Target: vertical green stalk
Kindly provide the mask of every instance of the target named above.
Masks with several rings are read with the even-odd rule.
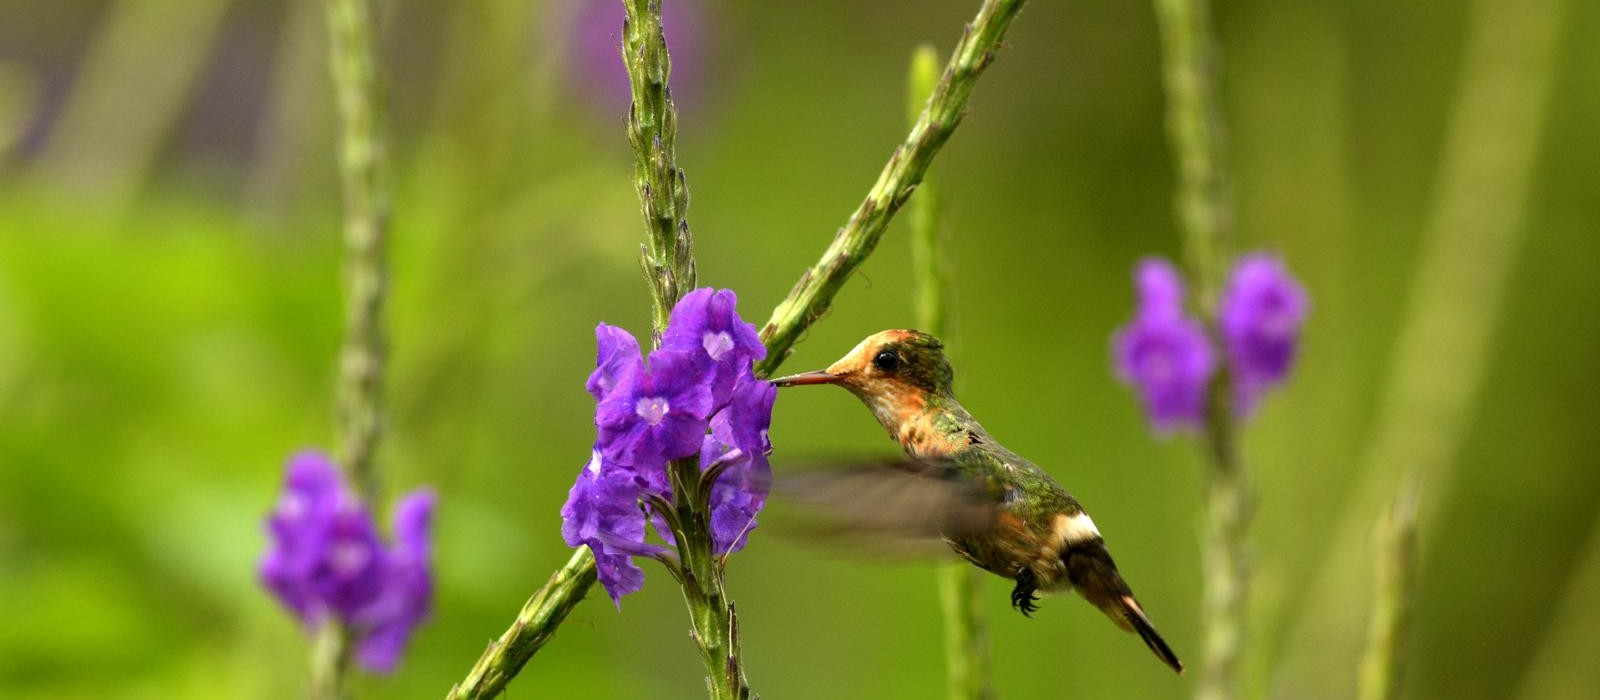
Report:
[[[330,63],[340,122],[339,159],[344,199],[344,237],[345,327],[340,359],[336,406],[337,440],[341,463],[366,502],[375,503],[378,489],[372,465],[382,432],[382,395],[386,345],[382,324],[387,287],[386,248],[390,204],[386,187],[383,95],[374,41],[376,26],[373,6],[369,0],[328,0],[326,7],[330,38]],[[343,697],[350,652],[348,630],[329,622],[320,633],[314,649],[312,695],[328,700]]]
[[[386,261],[390,206],[387,186],[384,99],[374,45],[375,15],[371,0],[328,0],[327,8],[332,52],[331,65],[340,121],[339,159],[344,200],[344,218],[346,306],[344,342],[341,352],[337,414],[340,460],[368,503],[374,501],[378,490],[372,466],[383,428],[382,397],[386,342],[382,325],[388,282]]]
[[[917,188],[917,194],[908,202],[914,284],[914,306],[920,330],[940,338],[944,337],[948,319],[946,304],[946,272],[943,261],[944,249],[943,231],[938,220],[941,198],[937,180],[931,168]],[[938,53],[933,46],[925,44],[917,48],[913,54],[908,81],[907,112],[909,125],[914,128],[939,79]]]
[[[1380,520],[1377,532],[1375,565],[1375,594],[1369,625],[1367,646],[1361,668],[1358,700],[1393,700],[1398,697],[1404,667],[1403,655],[1411,613],[1417,565],[1417,505],[1420,490],[1415,475],[1402,487],[1394,502]]]
[[[349,643],[349,631],[342,625],[330,620],[318,629],[313,643],[308,697],[312,700],[340,700],[346,696],[347,689],[346,680],[351,658]]]
[[[1167,96],[1167,130],[1174,154],[1178,187],[1174,202],[1184,239],[1186,261],[1195,281],[1199,310],[1206,319],[1214,319],[1218,296],[1233,243],[1231,191],[1224,160],[1226,134],[1220,110],[1216,50],[1207,0],[1155,0],[1162,45],[1163,80]]]
[[[684,175],[675,162],[676,112],[669,89],[670,59],[662,28],[660,0],[624,0],[626,13],[622,56],[628,73],[633,97],[627,121],[628,136],[635,152],[635,181],[647,230],[642,266],[652,290],[654,331],[658,342],[673,307],[685,292],[694,287],[696,278],[690,230],[685,218],[689,197]],[[710,694],[715,700],[733,700],[752,697],[740,661],[737,617],[724,589],[723,565],[714,555],[707,510],[699,498],[701,470],[696,459],[679,459],[670,466],[679,531],[675,533],[680,559],[681,588],[691,615],[692,635],[707,669]]]
[[[1231,193],[1224,163],[1225,134],[1219,106],[1215,45],[1206,0],[1154,0],[1162,41],[1163,76],[1167,97],[1167,128],[1175,156],[1178,185],[1175,205],[1185,244],[1185,259],[1196,288],[1197,309],[1208,327],[1215,331],[1220,290],[1233,247]],[[1202,542],[1205,591],[1202,618],[1205,640],[1196,697],[1205,700],[1221,700],[1236,697],[1250,572],[1244,551],[1251,506],[1247,474],[1239,454],[1230,404],[1230,378],[1225,370],[1211,383],[1205,437],[1209,469]]]
[[[979,571],[963,562],[941,565],[936,573],[944,628],[948,697],[952,700],[973,700],[994,697],[989,682],[989,657],[986,627],[979,605]],[[925,332],[948,341],[947,275],[944,268],[945,238],[939,217],[941,202],[937,179],[931,169],[907,204],[911,233],[914,291],[917,326]],[[938,54],[932,46],[924,45],[914,51],[908,83],[908,120],[913,127],[933,91],[939,77]]]
[[[688,204],[688,192],[683,171],[675,164],[676,110],[669,91],[670,59],[662,30],[660,0],[623,0],[626,11],[622,52],[633,96],[627,120],[627,131],[635,156],[635,183],[647,229],[643,263],[645,275],[651,285],[654,327],[658,333],[665,327],[672,307],[696,282],[692,236],[685,217]]]

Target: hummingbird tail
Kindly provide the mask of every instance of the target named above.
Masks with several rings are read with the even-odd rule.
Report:
[[[1181,675],[1184,666],[1151,623],[1132,595],[1123,595],[1121,599],[1121,610],[1124,617],[1153,653],[1164,663]]]
[[[1164,663],[1178,673],[1183,673],[1183,665],[1152,624],[1119,572],[1100,538],[1096,537],[1070,546],[1063,554],[1070,582],[1081,594],[1125,630],[1137,633],[1153,653]]]

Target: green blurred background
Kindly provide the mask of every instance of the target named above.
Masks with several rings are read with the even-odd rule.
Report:
[[[1314,305],[1298,372],[1249,425],[1244,449],[1259,489],[1246,689],[1251,697],[1349,698],[1370,598],[1370,526],[1408,465],[1425,469],[1420,586],[1405,689],[1414,698],[1600,697],[1600,280],[1592,271],[1600,253],[1600,2],[1239,0],[1216,4],[1241,245],[1280,251],[1309,288]],[[26,0],[0,3],[0,697],[290,697],[304,686],[307,638],[253,579],[284,457],[301,446],[331,447],[334,359],[339,336],[339,202],[322,6],[310,0]],[[395,676],[360,680],[361,697],[439,698],[567,554],[556,513],[590,446],[592,328],[600,319],[645,332],[648,304],[636,257],[642,235],[618,100],[608,98],[608,34],[582,29],[587,0],[447,3],[396,0],[384,16],[396,182],[390,428],[380,464],[389,495],[426,483],[439,489],[437,610]],[[1024,10],[939,164],[952,251],[958,391],[994,434],[1050,470],[1092,510],[1146,607],[1181,656],[1200,658],[1198,516],[1203,467],[1191,439],[1153,439],[1131,395],[1108,372],[1108,334],[1131,314],[1130,267],[1140,255],[1177,255],[1155,18],[1141,1],[1037,1]],[[688,173],[701,283],[737,289],[746,318],[761,322],[860,199],[903,131],[904,68],[919,42],[949,50],[974,1],[681,2],[668,27],[683,105],[678,157]],[[939,619],[929,565],[869,566],[759,533],[729,567],[752,684],[766,697],[929,698],[943,693]],[[602,596],[586,600],[510,688],[511,697],[700,698],[703,676],[671,578],[649,565],[647,587],[616,612]],[[1191,689],[1081,601],[1052,599],[1032,621],[1008,611],[1004,581],[985,588],[1002,697],[1176,698]],[[908,241],[901,221],[785,367],[822,367],[871,331],[911,324]],[[775,459],[892,449],[865,410],[841,391],[784,393],[774,420]],[[1517,96],[1485,122],[1467,95]],[[1522,161],[1472,157],[1501,147]],[[1458,283],[1429,285],[1429,268]]]

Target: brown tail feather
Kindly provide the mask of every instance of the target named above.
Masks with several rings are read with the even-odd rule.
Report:
[[[1151,623],[1118,571],[1102,540],[1098,538],[1070,545],[1063,554],[1069,579],[1079,593],[1101,610],[1121,628],[1137,633],[1156,656],[1164,663],[1180,674],[1184,671],[1182,664]]]
[[[1163,662],[1179,674],[1184,670],[1182,663],[1150,622],[1135,599],[1130,594],[1121,597],[1122,608],[1125,618],[1154,654]]]

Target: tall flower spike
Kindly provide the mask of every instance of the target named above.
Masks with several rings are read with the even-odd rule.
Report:
[[[568,45],[565,70],[570,86],[598,113],[608,118],[627,112],[631,97],[629,79],[619,56],[619,34],[624,22],[623,4],[612,0],[580,0],[569,24],[553,27],[552,45]],[[680,109],[691,109],[700,102],[700,93],[716,84],[707,79],[709,25],[713,17],[702,0],[675,0],[662,5],[662,23],[671,47],[671,89],[674,101]]]
[[[601,450],[607,459],[643,472],[664,469],[667,460],[693,455],[698,449],[712,410],[712,398],[706,382],[706,369],[687,353],[661,349],[651,353],[648,367],[629,367],[620,376],[615,387],[598,405],[596,415]]]
[[[1297,352],[1299,337],[1309,306],[1307,294],[1276,256],[1261,253],[1242,256],[1234,268],[1223,297],[1218,320],[1233,377],[1235,410],[1242,416],[1249,415],[1263,394],[1284,380],[1292,368]]]
[[[744,321],[736,312],[737,297],[733,291],[698,288],[686,294],[673,309],[668,326],[663,335],[663,347],[685,352],[711,369],[711,390],[714,406],[719,408],[726,403],[735,384],[751,363],[765,358],[766,352],[754,325]]]
[[[1203,326],[1182,311],[1184,293],[1181,278],[1169,263],[1158,259],[1147,259],[1140,262],[1134,275],[1139,297],[1139,308],[1133,320],[1115,332],[1112,343],[1117,377],[1138,391],[1147,414],[1156,431],[1166,432],[1183,427],[1199,427],[1205,420],[1206,394],[1214,366],[1213,352]]]

